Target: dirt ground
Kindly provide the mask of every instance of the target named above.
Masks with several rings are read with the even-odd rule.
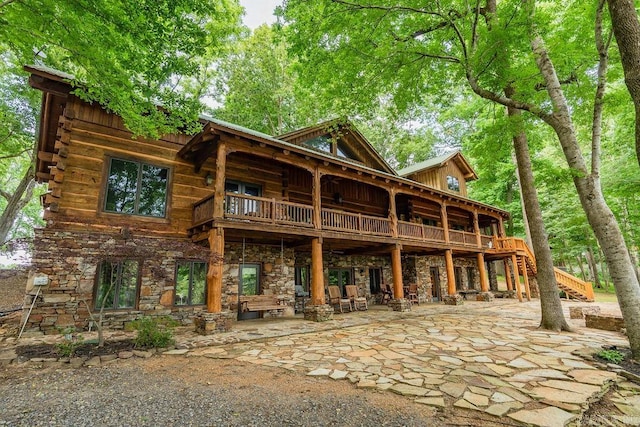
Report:
[[[483,413],[457,408],[453,411],[434,408],[412,402],[405,397],[390,393],[358,388],[347,381],[335,381],[324,378],[310,377],[278,368],[243,363],[233,360],[224,360],[204,358],[179,358],[164,356],[156,356],[149,359],[135,359],[121,360],[109,368],[126,367],[135,376],[138,371],[142,378],[129,378],[134,382],[160,381],[151,388],[158,388],[159,395],[164,395],[171,390],[162,390],[163,384],[159,379],[172,378],[184,387],[211,388],[229,398],[229,409],[241,412],[243,408],[234,406],[234,402],[271,408],[288,414],[287,418],[300,421],[291,425],[332,425],[336,420],[336,411],[342,410],[345,416],[353,417],[347,425],[368,425],[370,420],[382,425],[503,426],[520,424],[508,418],[498,419]],[[27,275],[27,271],[0,270],[0,314],[22,306]],[[49,379],[54,382],[59,380],[54,368],[39,368],[30,363],[0,367],[0,384],[21,386],[27,384],[31,378]],[[582,419],[581,425],[591,426],[602,425],[614,414],[621,414],[611,400],[612,390],[592,404]],[[11,329],[17,329],[21,312],[0,317],[0,328],[6,333]],[[35,357],[55,357],[53,346],[43,346],[39,348],[30,348],[24,356],[26,360]],[[307,407],[306,411],[317,411],[318,415],[308,418],[308,414],[286,402],[301,402]],[[65,378],[80,375],[84,368],[73,370],[64,368]],[[354,402],[344,407],[335,408],[336,402]],[[113,347],[113,353],[124,349]]]

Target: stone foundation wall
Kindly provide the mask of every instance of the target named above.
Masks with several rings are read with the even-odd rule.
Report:
[[[124,236],[118,233],[102,233],[37,229],[34,241],[34,268],[37,273],[48,275],[49,284],[43,287],[26,326],[25,331],[41,331],[45,333],[58,333],[61,328],[73,327],[86,330],[89,326],[89,314],[87,305],[92,309],[96,279],[96,271],[100,262],[107,260],[135,259],[139,261],[139,274],[140,280],[138,304],[134,310],[105,311],[103,324],[110,329],[122,329],[125,323],[145,315],[170,315],[188,324],[193,314],[204,310],[204,306],[184,307],[173,307],[175,268],[176,260],[208,260],[208,251],[184,239],[154,238],[139,236]],[[30,306],[34,295],[27,295],[25,299],[26,307]]]
[[[623,318],[620,316],[616,316],[597,314],[585,314],[585,324],[587,328],[591,328],[610,331],[622,332],[625,327]]]

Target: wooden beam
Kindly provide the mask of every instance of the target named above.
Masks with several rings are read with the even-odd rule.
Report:
[[[509,263],[507,258],[506,258],[504,259],[503,260],[505,273],[505,277],[507,289],[508,291],[512,291],[513,289],[513,285],[512,281],[510,268]]]
[[[209,239],[210,257],[207,274],[207,311],[213,313],[220,313],[222,310],[222,289],[223,277],[224,255],[224,228],[217,228],[209,231]]]
[[[199,173],[202,166],[209,158],[215,151],[217,146],[216,142],[219,138],[214,139],[216,140],[209,141],[204,144],[201,149],[194,153],[193,155],[194,171],[196,174]]]
[[[512,255],[511,258],[514,272],[514,276],[516,284],[516,291],[519,302],[523,302],[521,287],[519,275],[519,271],[517,259],[516,255]]]
[[[448,248],[445,252],[445,261],[447,276],[447,289],[448,295],[456,295],[455,276],[455,272],[453,262],[452,250]]]
[[[315,229],[322,229],[321,208],[321,174],[318,168],[316,168],[313,173],[312,197],[313,207],[313,223]]]
[[[530,285],[529,283],[527,271],[526,266],[526,262],[524,256],[520,257],[522,264],[522,273],[524,282],[525,290],[527,301],[531,301]]]
[[[39,160],[46,162],[53,162],[53,159],[54,153],[50,152],[42,151],[38,151],[38,152],[37,156]]]
[[[71,90],[71,86],[67,83],[54,81],[41,76],[34,75],[32,74],[29,78],[29,85],[34,88],[38,89],[44,92],[50,93],[60,97],[66,98]]]
[[[322,238],[314,238],[311,242],[311,293],[312,305],[325,305],[326,302],[324,288],[324,275],[322,251]]]
[[[477,262],[480,278],[481,292],[485,293],[489,291],[489,283],[486,271],[484,257],[482,253],[477,253]]]
[[[226,144],[221,141],[218,145],[216,164],[216,171],[214,191],[214,197],[213,218],[223,218],[224,214],[225,185],[226,175],[226,161],[227,157]]]

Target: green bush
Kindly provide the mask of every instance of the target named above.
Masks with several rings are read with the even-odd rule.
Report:
[[[134,341],[136,347],[143,348],[163,348],[171,346],[175,343],[173,336],[173,328],[178,325],[173,319],[166,317],[156,317],[146,316],[134,321],[129,324],[129,328],[138,331],[137,336]]]
[[[621,352],[617,350],[610,349],[608,350],[602,350],[596,354],[596,356],[606,361],[611,362],[617,364],[624,360],[624,356]]]
[[[73,356],[77,348],[84,344],[84,340],[82,335],[75,335],[75,328],[67,328],[60,330],[60,333],[64,335],[65,340],[63,342],[56,344],[56,353],[61,357],[69,357]]]

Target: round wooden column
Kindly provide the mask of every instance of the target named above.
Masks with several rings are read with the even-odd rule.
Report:
[[[509,263],[507,258],[506,257],[503,261],[504,263],[505,277],[507,289],[508,291],[512,291],[513,290],[513,286],[510,269]]]
[[[224,228],[210,229],[208,238],[210,249],[210,257],[207,274],[207,311],[211,313],[220,313],[222,310],[221,301],[222,293],[224,250]]]
[[[323,263],[322,252],[322,242],[320,238],[313,238],[311,244],[311,299],[312,305],[323,305],[327,302],[325,300],[324,283]]]
[[[445,261],[447,276],[447,283],[448,295],[455,295],[456,293],[455,276],[453,263],[452,250],[449,249],[445,251]]]
[[[522,273],[524,281],[525,291],[527,301],[531,301],[530,287],[527,273],[526,264],[524,257],[521,257],[522,263]]]
[[[401,254],[401,249],[399,245],[396,245],[392,250],[391,258],[392,264],[393,285],[394,299],[400,299],[404,298],[404,294],[402,277]]]
[[[512,261],[514,273],[514,276],[516,284],[516,291],[518,298],[518,299],[521,303],[523,301],[521,288],[519,274],[517,259],[516,255],[512,255]]]
[[[485,266],[484,257],[482,253],[477,253],[477,261],[480,278],[481,292],[485,293],[489,291],[489,284]]]

